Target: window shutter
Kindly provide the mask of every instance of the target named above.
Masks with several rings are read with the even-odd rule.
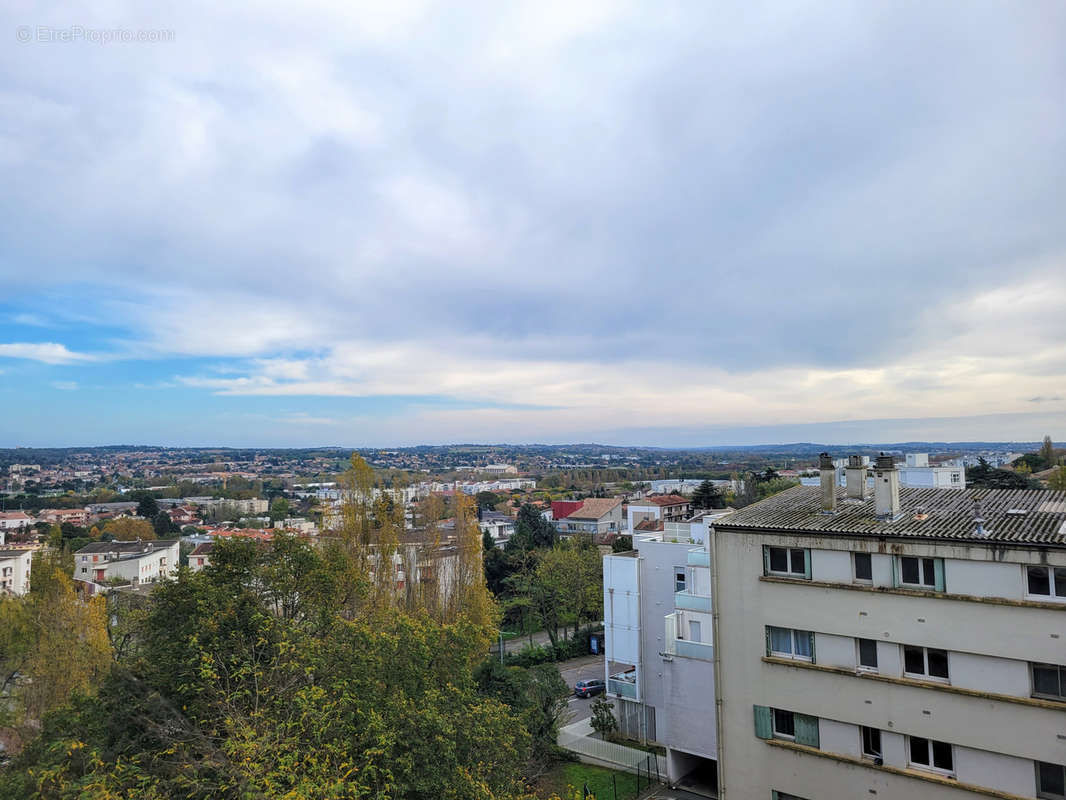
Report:
[[[754,713],[755,735],[761,739],[768,739],[772,738],[772,713],[769,707],[753,705]]]
[[[815,748],[819,748],[819,725],[818,718],[806,715],[798,714],[794,714],[795,740],[798,744],[806,745]]]
[[[769,546],[765,545],[763,547],[764,573],[764,575],[770,575],[770,563]]]
[[[808,632],[809,642],[809,650],[811,657],[811,662],[816,664],[815,639],[815,633],[812,631]]]
[[[771,657],[772,653],[771,640],[770,627],[766,625],[765,629],[766,649],[766,655]]]
[[[771,800],[779,800],[779,792],[776,790],[771,790]]]
[[[894,588],[900,588],[900,561],[898,556],[892,556],[892,584]]]
[[[938,592],[945,592],[944,562],[942,558],[935,558],[934,563],[935,589]]]
[[[804,552],[805,572],[805,579],[810,580],[812,576],[811,550],[805,548]]]

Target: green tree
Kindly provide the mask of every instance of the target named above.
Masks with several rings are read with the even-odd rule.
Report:
[[[598,733],[605,739],[611,734],[618,730],[618,724],[613,712],[614,704],[608,701],[605,696],[601,696],[590,705],[591,719],[590,724],[594,731]]]
[[[558,539],[558,534],[553,524],[545,518],[539,509],[531,504],[526,503],[519,510],[516,520],[514,533],[508,541],[507,546],[508,550],[532,550],[552,547]]]
[[[1045,469],[1049,468],[1055,464],[1055,452],[1052,440],[1049,435],[1045,435],[1039,453]]]
[[[697,509],[711,509],[724,508],[725,504],[716,486],[709,480],[704,480],[699,486],[692,497],[693,507]]]
[[[269,516],[272,521],[277,521],[286,519],[289,515],[290,505],[288,500],[282,497],[277,497],[271,502],[269,510]]]
[[[494,509],[501,501],[500,496],[495,493],[487,491],[477,492],[476,499],[478,509]]]
[[[159,505],[153,496],[146,494],[140,498],[136,511],[139,517],[150,520],[157,516],[160,512]]]

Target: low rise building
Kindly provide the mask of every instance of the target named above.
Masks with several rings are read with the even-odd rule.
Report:
[[[7,549],[0,549],[0,593],[13,594],[19,597],[29,591],[31,574],[33,550],[25,548],[16,549],[11,548]]]
[[[210,566],[210,561],[211,555],[215,546],[213,542],[204,542],[199,544],[193,549],[189,555],[188,564],[189,569],[194,572],[198,572]]]
[[[552,508],[556,529],[563,536],[578,534],[602,535],[619,533],[623,529],[622,502],[619,498],[590,498],[572,503],[553,503]]]
[[[6,511],[0,512],[0,530],[18,530],[30,527],[35,523],[35,519],[24,512],[20,511]]]
[[[89,585],[92,591],[97,591],[106,583],[117,581],[136,586],[170,578],[176,574],[179,563],[179,540],[158,540],[144,541],[138,540],[129,542],[116,541],[92,543],[75,552],[74,578]]]
[[[634,500],[629,503],[627,513],[629,530],[636,530],[638,524],[645,520],[666,522],[673,521],[682,521],[688,519],[691,514],[692,508],[691,500],[682,496],[674,494],[666,495],[652,495],[641,500]]]

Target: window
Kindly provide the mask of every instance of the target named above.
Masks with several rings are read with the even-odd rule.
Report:
[[[773,730],[775,738],[795,739],[795,721],[793,712],[777,709],[773,709]]]
[[[912,646],[904,646],[904,673],[910,676],[937,679],[947,681],[949,678],[947,652],[943,650]]]
[[[883,756],[881,745],[881,732],[879,729],[861,726],[862,746],[862,751],[864,757],[879,759]]]
[[[937,559],[930,558],[902,557],[899,559],[900,565],[900,584],[907,586],[917,586],[923,588],[935,588],[937,584],[935,563]]]
[[[82,567],[81,570],[82,574],[87,573],[87,571],[88,571],[86,567]]]
[[[1032,692],[1034,696],[1057,700],[1066,700],[1066,667],[1050,664],[1043,664],[1031,663],[1032,679]]]
[[[1036,765],[1037,779],[1037,797],[1052,800],[1063,800],[1066,796],[1066,771],[1062,765],[1037,761]]]
[[[858,665],[860,669],[876,671],[878,669],[877,644],[875,640],[865,639],[857,639],[858,659]]]
[[[675,592],[685,591],[686,587],[686,569],[683,567],[674,566],[675,582]]]
[[[767,643],[768,655],[802,660],[813,661],[814,649],[814,635],[812,631],[797,630],[767,626]]]
[[[1029,595],[1057,600],[1066,600],[1066,568],[1059,568],[1043,566],[1027,567],[1027,590]]]
[[[910,761],[912,765],[948,772],[953,772],[953,765],[952,746],[947,743],[912,736],[909,741],[910,747]]]
[[[872,562],[871,555],[867,553],[853,553],[854,567],[854,576],[856,581],[872,582]]]
[[[953,485],[961,484],[961,473],[957,472],[952,472],[950,480]]]
[[[808,551],[804,549],[794,548],[766,547],[764,553],[765,566],[767,574],[782,575],[793,577],[810,577]]]
[[[689,620],[690,636],[690,640],[696,642],[702,642],[701,622],[696,620]]]

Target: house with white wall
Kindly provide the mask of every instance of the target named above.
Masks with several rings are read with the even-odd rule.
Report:
[[[20,596],[29,591],[31,574],[33,549],[20,548],[18,549],[0,549],[0,592]]]
[[[97,591],[104,584],[116,578],[135,586],[171,578],[176,575],[179,564],[179,540],[158,540],[144,541],[138,540],[130,542],[117,541],[92,543],[75,552],[74,578],[89,585],[92,591]]]

